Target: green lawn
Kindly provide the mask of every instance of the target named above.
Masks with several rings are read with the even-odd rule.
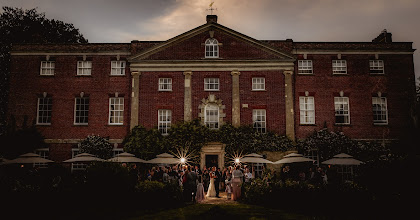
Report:
[[[232,219],[230,220],[239,219],[309,219],[309,217],[302,215],[289,213],[279,210],[275,209],[271,209],[259,206],[250,205],[238,203],[232,204],[220,204],[216,205],[212,204],[197,204],[186,206],[181,208],[166,210],[151,214],[146,214],[137,216],[130,218],[130,220],[139,219],[196,219],[200,220],[211,219]]]

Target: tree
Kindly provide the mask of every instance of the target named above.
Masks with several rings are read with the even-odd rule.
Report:
[[[4,132],[0,137],[0,156],[11,159],[25,153],[33,152],[37,149],[46,147],[43,136],[41,134],[37,129],[34,122],[31,126],[27,126],[27,117],[24,117],[24,121],[22,125],[17,128],[17,126],[13,116],[12,115],[10,122],[5,126],[6,128]]]
[[[152,129],[148,130],[142,126],[135,126],[131,131],[125,138],[123,141],[124,151],[132,153],[139,157],[143,159],[152,159],[158,154],[162,153],[165,149],[163,142],[163,137],[157,129]]]
[[[80,149],[81,153],[87,153],[92,154],[98,157],[103,159],[107,159],[111,158],[112,154],[113,146],[109,143],[108,139],[102,137],[98,135],[90,135],[80,143]]]
[[[270,131],[263,133],[254,130],[252,126],[248,125],[237,127],[235,127],[230,124],[225,124],[217,133],[217,140],[227,145],[225,151],[230,154],[240,153],[244,154],[251,153],[255,153],[265,151],[285,151],[290,149],[294,147],[291,140],[286,137],[287,136],[282,136]]]
[[[313,131],[315,132],[304,140],[299,140],[297,144],[298,151],[304,152],[312,150],[318,150],[319,161],[324,161],[331,158],[336,155],[340,153],[345,153],[349,154],[362,161],[367,162],[371,160],[376,160],[380,158],[380,156],[387,155],[389,154],[389,149],[383,146],[376,142],[369,142],[353,140],[346,136],[342,132],[338,132],[330,131],[326,128],[317,131]]]
[[[416,99],[414,107],[414,125],[417,130],[420,129],[420,76],[417,80],[416,85]]]
[[[281,136],[271,132],[262,133],[256,131],[250,126],[241,126],[237,128],[229,124],[225,124],[218,130],[211,130],[201,124],[200,120],[197,119],[190,122],[182,122],[172,125],[167,136],[162,136],[157,129],[147,129],[141,126],[135,127],[123,141],[125,151],[132,153],[144,159],[150,159],[161,153],[166,152],[184,156],[188,155],[192,162],[196,162],[195,160],[204,145],[210,142],[220,142],[226,144],[225,151],[229,154],[244,153],[242,154],[266,151],[285,151],[293,148],[292,141],[285,136]]]
[[[165,137],[165,142],[168,147],[168,151],[172,152],[177,154],[178,152],[183,153],[182,151],[187,151],[193,155],[190,156],[196,156],[200,152],[202,147],[208,142],[212,141],[212,137],[214,132],[205,126],[202,125],[198,119],[196,119],[190,122],[185,122],[183,121],[173,125],[169,131],[168,137]]]
[[[46,18],[44,13],[38,13],[36,9],[24,10],[20,8],[14,8],[5,6],[0,14],[0,80],[0,134],[5,133],[5,116],[7,103],[10,59],[10,51],[13,43],[86,43],[88,42],[79,31],[71,24],[58,20],[50,19]]]

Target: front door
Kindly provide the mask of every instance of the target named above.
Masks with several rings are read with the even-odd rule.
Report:
[[[205,158],[205,164],[207,168],[212,167],[216,167],[217,169],[218,165],[218,155],[206,155]]]

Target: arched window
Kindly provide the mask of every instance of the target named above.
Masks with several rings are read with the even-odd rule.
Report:
[[[219,127],[219,106],[218,106],[214,104],[208,104],[205,106],[205,110],[204,121],[206,126],[211,129],[218,129]]]
[[[217,40],[213,38],[210,38],[206,40],[205,45],[205,57],[208,58],[217,58],[219,57],[218,42]]]

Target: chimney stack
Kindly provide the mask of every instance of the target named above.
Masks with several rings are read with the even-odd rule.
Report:
[[[381,34],[376,37],[376,38],[372,40],[372,42],[377,43],[392,43],[392,34],[387,32],[387,31],[385,28],[381,33]]]
[[[217,15],[207,15],[206,19],[207,23],[217,23]]]

